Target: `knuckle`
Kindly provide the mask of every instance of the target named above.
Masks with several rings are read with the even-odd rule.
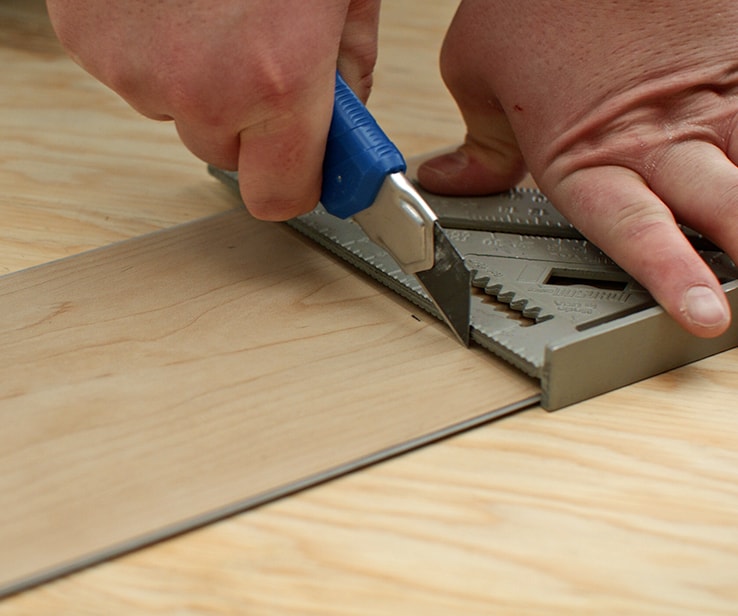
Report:
[[[366,102],[370,96],[374,83],[374,79],[373,72],[361,74],[356,83],[355,90],[361,99]]]
[[[347,62],[339,62],[339,69],[342,75],[358,98],[366,103],[370,95],[373,88],[374,80],[373,72],[363,72],[350,66],[344,68]]]
[[[152,69],[147,78],[150,85],[150,90],[164,108],[176,119],[191,124],[211,126],[221,124],[224,115],[223,102],[224,88],[213,79],[209,72],[198,71],[181,64],[171,64],[169,69]]]
[[[249,81],[255,98],[276,109],[287,109],[300,101],[306,91],[310,89],[312,82],[307,73],[298,68],[299,63],[289,64],[276,58],[272,58],[268,61],[264,60],[250,72]]]
[[[611,235],[619,241],[627,243],[639,243],[646,242],[650,238],[661,236],[674,231],[676,223],[669,210],[664,207],[659,207],[647,201],[635,201],[625,204],[614,210],[609,223]]]
[[[216,60],[203,71],[200,63],[171,62],[169,71],[157,69],[148,77],[158,91],[158,95],[174,116],[199,125],[214,126],[234,125],[252,120],[258,123],[263,117],[270,121],[282,117],[289,118],[294,114],[310,85],[309,77],[297,69],[298,62],[292,66],[274,59],[261,58],[259,62],[252,63],[235,73],[230,70],[218,70]]]
[[[703,203],[693,203],[693,208],[699,208],[703,211],[694,213],[694,228],[725,249],[733,247],[738,245],[738,183],[731,183],[716,189],[714,195],[706,195]]]

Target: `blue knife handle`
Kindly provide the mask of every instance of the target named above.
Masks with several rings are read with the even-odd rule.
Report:
[[[403,156],[381,129],[367,109],[337,72],[336,79],[334,109],[328,137],[323,168],[323,181],[321,202],[327,211],[340,218],[348,218],[372,205],[386,176],[392,173],[405,171],[406,165]]]

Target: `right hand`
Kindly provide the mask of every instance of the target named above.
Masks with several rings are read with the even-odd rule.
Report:
[[[334,0],[315,3],[298,0],[188,0],[157,2],[146,0],[47,0],[48,11],[59,39],[75,61],[145,116],[159,120],[173,120],[183,143],[200,159],[224,169],[238,170],[241,193],[247,208],[259,219],[283,220],[312,210],[319,200],[324,150],[332,112],[336,68],[364,102],[369,94],[376,55],[379,0]]]

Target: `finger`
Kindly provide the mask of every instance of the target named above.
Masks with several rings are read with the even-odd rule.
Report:
[[[727,301],[718,281],[710,269],[687,241],[666,205],[647,187],[641,177],[631,170],[620,167],[599,167],[580,170],[567,177],[549,192],[551,199],[572,222],[594,243],[644,286],[670,315],[689,332],[702,337],[713,337],[725,331],[731,321]]]
[[[708,237],[732,256],[733,260],[738,259],[738,170],[733,162],[717,147],[708,143],[694,141],[675,146],[663,157],[649,179],[650,186],[671,208],[678,220]]]
[[[343,78],[362,101],[366,104],[373,85],[373,71],[376,61],[380,6],[380,0],[352,0],[349,6],[339,49],[338,68]]]
[[[447,195],[484,195],[504,191],[514,186],[523,179],[526,173],[526,167],[508,124],[502,119],[488,116],[488,125],[484,127],[484,136],[470,128],[463,145],[452,152],[442,154],[426,161],[418,168],[417,177],[421,185],[430,192]]]
[[[237,132],[230,127],[189,122],[182,119],[176,119],[175,125],[180,138],[184,145],[194,154],[202,160],[217,167],[228,170],[235,171],[238,167],[240,141]]]
[[[280,95],[279,100],[267,96],[269,104],[261,113],[251,114],[251,123],[240,131],[240,146],[238,164],[240,191],[246,207],[255,217],[266,220],[285,220],[312,210],[319,201],[325,145],[332,112],[335,81],[335,63],[313,74],[294,90]]]
[[[312,210],[319,201],[325,145],[333,107],[333,98],[335,87],[335,72],[337,68],[352,89],[366,102],[372,83],[372,75],[377,53],[377,36],[380,0],[352,0],[345,5],[345,13],[338,19],[326,20],[336,28],[335,34],[336,48],[330,53],[324,53],[322,65],[311,69],[310,73],[297,88],[285,96],[281,94],[268,113],[240,131],[240,149],[238,165],[241,194],[247,207],[255,217],[270,220],[284,220]],[[324,23],[322,35],[328,40],[332,37]],[[273,97],[267,97],[273,103]]]
[[[433,158],[419,167],[417,175],[421,184],[432,192],[451,195],[479,195],[502,191],[512,187],[523,178],[526,172],[526,166],[516,138],[507,116],[496,97],[470,69],[465,55],[452,28],[444,42],[441,57],[442,75],[462,114],[467,130],[465,141],[456,151]]]

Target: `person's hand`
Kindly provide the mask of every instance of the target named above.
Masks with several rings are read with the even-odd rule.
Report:
[[[309,211],[317,204],[320,193],[322,159],[332,111],[336,68],[362,99],[368,98],[376,52],[379,0],[326,0],[319,2],[293,0],[47,0],[51,21],[64,47],[82,67],[117,92],[143,115],[160,120],[173,119],[183,143],[202,160],[225,169],[238,170],[241,192],[248,210],[259,218],[281,220]]]
[[[574,225],[648,289],[656,299],[686,330],[703,337],[717,336],[729,326],[729,306],[716,278],[681,233],[676,222],[692,227],[738,259],[738,4],[733,0],[601,0],[523,0],[513,3],[489,0],[464,0],[447,34],[441,57],[442,74],[461,110],[469,133],[459,151],[430,161],[419,169],[419,180],[428,190],[448,194],[482,194],[507,189],[520,180],[527,167],[543,192]]]

